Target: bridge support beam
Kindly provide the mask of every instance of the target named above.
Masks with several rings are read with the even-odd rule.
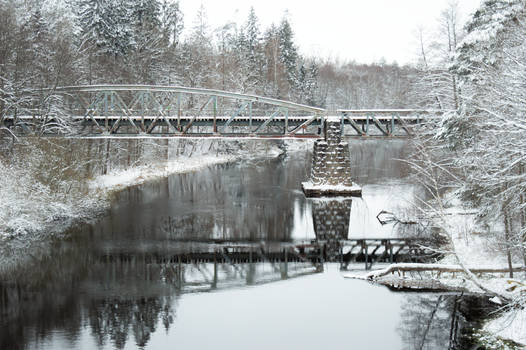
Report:
[[[310,177],[310,181],[302,183],[302,187],[306,197],[337,196],[361,196],[361,188],[352,182],[351,177],[350,154],[349,148],[347,143],[342,141],[341,122],[340,118],[335,118],[327,117],[324,122],[324,139],[316,140],[314,146],[314,150]]]

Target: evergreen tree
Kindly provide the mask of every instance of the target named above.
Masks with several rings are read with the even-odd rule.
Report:
[[[77,0],[76,4],[78,24],[81,30],[81,41],[90,46],[94,46],[99,52],[117,57],[127,55],[133,44],[133,36],[132,29],[130,25],[127,2],[123,0]]]
[[[206,11],[202,4],[198,10],[198,11],[195,19],[193,25],[192,31],[190,36],[192,41],[198,45],[205,46],[211,46],[210,29],[209,30],[208,20],[207,16]]]
[[[317,62],[313,60],[313,61],[308,64],[304,63],[301,65],[299,73],[299,89],[301,93],[301,97],[300,102],[312,106],[323,107],[324,103],[320,95],[319,79],[318,75],[319,69]]]
[[[161,4],[160,13],[160,23],[164,44],[166,46],[172,45],[170,46],[176,47],[180,40],[180,36],[184,28],[184,17],[182,12],[180,9],[179,1],[173,2],[169,0],[164,0]]]
[[[40,8],[35,8],[31,14],[28,20],[25,24],[29,35],[29,40],[31,48],[31,59],[32,63],[28,70],[34,71],[33,80],[39,88],[49,87],[50,82],[50,70],[52,67],[52,58],[54,53],[52,50],[52,38],[49,25],[43,16]]]
[[[279,60],[283,63],[289,85],[289,96],[292,96],[297,87],[298,83],[297,74],[297,66],[298,54],[297,49],[293,41],[293,34],[292,29],[288,20],[284,17],[278,29],[279,45]]]
[[[131,63],[131,81],[150,84],[154,83],[160,70],[159,64],[163,53],[163,47],[162,32],[160,18],[160,13],[161,6],[158,0],[128,0],[128,10],[130,14],[133,35],[134,49],[129,56],[129,60]]]
[[[181,61],[180,36],[184,27],[183,18],[184,18],[179,6],[179,2],[173,2],[169,0],[163,0],[161,4],[160,13],[160,27],[161,33],[162,61],[159,70],[160,75],[159,80],[160,83],[169,85],[176,84],[181,84],[181,78],[179,74],[177,74]]]
[[[246,48],[248,52],[248,56],[252,61],[256,61],[257,51],[260,45],[260,32],[258,20],[253,7],[251,7],[247,21],[244,27],[245,38],[245,42]]]
[[[245,76],[245,83],[243,89],[243,91],[254,93],[259,89],[260,89],[263,81],[263,73],[262,69],[264,57],[262,49],[260,32],[258,20],[253,7],[251,7],[248,18],[245,24],[242,28],[240,32],[238,41],[239,45],[239,49],[242,54],[241,60],[243,60],[242,69]]]
[[[158,0],[129,0],[128,4],[129,12],[131,13],[132,23],[135,33],[135,41],[140,39],[146,41],[152,40],[160,31],[160,10],[161,6]]]
[[[511,28],[520,26],[520,22],[516,19],[524,13],[524,1],[520,0],[485,0],[466,25],[466,29],[467,33],[465,38],[460,44],[451,70],[462,78],[474,81],[484,79],[483,75],[477,74],[477,68],[484,66],[494,66],[501,60],[504,53],[502,49],[502,44],[508,36]]]

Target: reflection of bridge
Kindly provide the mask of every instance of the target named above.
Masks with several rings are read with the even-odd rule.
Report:
[[[161,282],[174,287],[179,293],[196,292],[204,292],[243,286],[265,284],[312,274],[321,271],[321,266],[313,264],[309,261],[303,261],[292,256],[288,259],[280,260],[270,256],[263,256],[253,250],[250,257],[240,252],[221,254],[217,251],[216,254],[198,251],[170,254],[161,254],[157,252],[148,253],[108,252],[99,256],[95,263],[105,267],[125,271],[133,271],[138,266],[146,266],[153,276],[157,276]]]
[[[203,137],[210,136],[261,137],[318,137],[324,124],[323,119],[328,116],[339,118],[342,132],[349,130],[349,135],[366,136],[406,136],[411,134],[411,129],[442,112],[434,111],[398,109],[388,110],[344,110],[330,111],[320,108],[265,97],[214,90],[168,86],[118,85],[98,85],[55,88],[45,93],[54,95],[55,104],[62,106],[49,113],[49,108],[42,108],[37,101],[42,99],[41,94],[25,106],[18,106],[19,110],[9,110],[0,122],[18,134],[29,133],[38,128],[48,134],[59,134],[64,131],[56,125],[67,123],[74,126],[79,136],[115,135],[130,136],[145,134],[155,136],[182,137],[186,136]]]
[[[146,264],[160,264],[170,266],[179,266],[205,263],[213,265],[215,270],[221,264],[232,265],[262,263],[268,263],[272,264],[283,263],[280,269],[288,270],[287,264],[304,263],[322,270],[324,262],[339,262],[344,269],[352,262],[363,262],[368,269],[374,262],[425,262],[432,258],[438,257],[435,251],[423,246],[423,240],[415,238],[359,238],[361,239],[322,240],[315,240],[307,242],[275,244],[267,246],[256,243],[224,243],[208,244],[199,249],[194,249],[186,251],[162,253],[156,252],[151,254],[142,253],[139,258]],[[100,257],[101,261],[108,262],[130,262],[136,259],[136,253],[120,252],[108,252]]]

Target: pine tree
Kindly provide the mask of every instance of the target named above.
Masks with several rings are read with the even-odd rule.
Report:
[[[483,66],[494,66],[503,58],[502,44],[510,32],[510,28],[521,24],[516,19],[524,13],[524,1],[520,0],[485,0],[466,25],[467,34],[464,40],[460,44],[457,50],[455,61],[452,66],[452,71],[461,77],[474,81],[481,79],[483,80],[483,76],[477,75],[477,68]]]
[[[289,91],[288,96],[291,97],[295,91],[298,85],[297,68],[297,64],[298,56],[297,49],[293,41],[293,33],[289,21],[284,17],[278,29],[279,43],[279,60],[283,63],[289,85]]]
[[[76,4],[78,24],[81,30],[81,41],[90,46],[94,46],[99,52],[117,57],[127,55],[133,44],[133,35],[129,20],[128,6],[125,0],[77,0]]]
[[[262,70],[263,62],[263,56],[260,32],[258,20],[253,7],[251,7],[247,21],[240,32],[238,41],[240,52],[242,52],[243,73],[245,76],[245,83],[243,89],[246,92],[256,93],[257,90],[260,89],[263,81],[263,74]]]
[[[176,47],[180,40],[180,36],[184,28],[184,17],[182,12],[180,9],[179,1],[173,2],[168,0],[164,0],[161,4],[160,13],[160,23],[164,44],[166,46],[172,45],[170,46]]]
[[[160,31],[160,14],[161,6],[158,0],[128,0],[128,7],[131,15],[135,38],[136,42],[139,39],[146,41],[154,39],[154,36],[158,35]]]
[[[32,64],[29,68],[34,71],[33,80],[37,85],[40,88],[48,87],[50,82],[50,70],[52,66],[52,58],[54,54],[52,46],[52,38],[49,25],[42,15],[40,8],[35,8],[29,18],[25,25],[29,34],[29,40],[31,47],[31,58]]]
[[[260,31],[257,17],[255,11],[253,7],[251,7],[247,21],[244,27],[245,38],[245,42],[246,48],[248,52],[248,56],[252,61],[256,61],[257,51],[260,45]]]
[[[303,94],[304,98],[303,102],[308,105],[320,107],[324,107],[324,102],[321,97],[319,83],[319,76],[318,78],[319,68],[317,62],[313,60],[308,67],[302,66],[303,70],[305,71],[303,80],[301,85],[302,85]]]
[[[211,42],[210,33],[206,11],[203,5],[201,4],[200,8],[199,8],[195,19],[194,20],[191,36],[192,41],[198,45],[205,46],[210,46]]]
[[[131,63],[132,81],[151,84],[155,82],[158,74],[161,68],[159,66],[163,51],[162,29],[160,19],[161,11],[161,5],[158,0],[128,0],[128,10],[130,14],[134,46],[127,60]]]
[[[184,17],[179,6],[179,1],[175,2],[168,0],[163,0],[161,4],[160,13],[160,21],[162,58],[161,65],[159,68],[159,82],[163,84],[181,84],[181,77],[177,73],[181,60],[180,38],[184,25],[183,19]]]

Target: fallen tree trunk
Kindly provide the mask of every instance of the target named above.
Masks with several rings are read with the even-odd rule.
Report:
[[[366,279],[372,280],[397,272],[450,272],[448,273],[466,272],[461,266],[457,265],[431,264],[400,263],[402,264],[393,264],[384,269],[380,270],[374,271],[366,275]],[[511,270],[507,268],[480,267],[478,268],[468,268],[473,273],[507,273]],[[517,266],[512,268],[513,272],[526,271],[526,267],[522,266]]]

